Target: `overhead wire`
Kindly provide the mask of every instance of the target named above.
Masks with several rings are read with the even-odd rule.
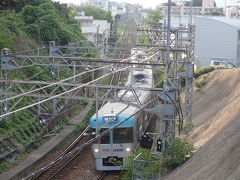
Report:
[[[35,176],[36,175],[42,172],[47,170],[52,167],[52,166],[56,164],[75,153],[79,152],[86,147],[90,145],[98,139],[105,135],[111,131],[115,128],[119,126],[136,115],[149,105],[151,103],[159,98],[159,96],[163,95],[166,92],[163,92],[156,97],[151,100],[141,107],[134,113],[127,118],[119,122],[110,128],[100,133],[96,136],[85,143],[78,147],[66,154],[58,158],[54,161],[53,161],[46,166],[45,166],[31,174],[23,178],[23,180],[28,180]]]
[[[5,117],[11,114],[24,110],[37,105],[48,101],[61,96],[73,91],[77,90],[82,87],[86,86],[98,81],[99,80],[104,78],[113,73],[114,73],[125,70],[130,68],[130,66],[123,68],[106,74],[96,79],[84,84],[78,86],[65,92],[59,94],[40,101],[15,110],[4,114],[0,115],[0,121],[2,120],[1,118]],[[25,93],[21,94],[23,95],[18,95],[13,97],[2,100],[0,102],[4,102],[4,101],[25,95],[29,94],[29,93],[38,91],[39,89],[43,89],[47,87],[45,86],[42,88],[41,88]],[[145,61],[152,58],[152,57],[156,56],[159,52],[156,53],[149,57],[144,60]],[[52,86],[56,84],[60,84],[58,83],[62,81],[54,83],[50,85],[46,85],[49,87]],[[74,77],[78,76],[80,75],[76,75],[74,76],[69,78],[72,79]],[[112,66],[113,65],[108,65],[108,67]],[[100,69],[102,69],[101,67]],[[80,74],[82,74],[81,72]],[[67,79],[69,79],[68,77]],[[66,79],[65,80],[66,82]]]
[[[2,102],[9,101],[9,100],[17,98],[25,95],[39,91],[52,86],[57,85],[61,83],[75,78],[90,72],[96,71],[106,68],[113,66],[114,65],[109,64],[111,65],[108,65],[101,67],[95,69],[89,70],[86,71],[70,77],[59,81],[57,82],[52,83],[43,87],[30,91],[20,94],[15,96],[0,100],[0,104]],[[124,62],[131,59],[131,57],[130,57],[128,58],[127,58],[121,61],[122,62]],[[51,58],[60,58],[58,57],[54,57],[54,56]],[[48,58],[50,57],[45,57]],[[62,57],[65,58],[67,57]],[[72,58],[74,57],[69,57]]]

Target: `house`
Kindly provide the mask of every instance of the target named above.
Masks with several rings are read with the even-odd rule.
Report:
[[[73,18],[77,20],[81,23],[82,34],[83,33],[87,40],[94,42],[98,41],[100,37],[101,39],[103,35],[106,31],[110,31],[110,23],[107,22],[107,20],[96,20],[92,17],[94,16],[85,16],[85,14],[84,12],[80,12]]]
[[[96,41],[96,39],[97,27],[93,26],[93,16],[85,16],[85,13],[83,12],[79,12],[81,13],[77,13],[77,15],[73,18],[77,20],[81,23],[81,27],[83,35],[85,36],[87,40],[94,42]]]
[[[91,6],[102,9],[106,11],[109,9],[109,0],[88,0],[86,3]]]

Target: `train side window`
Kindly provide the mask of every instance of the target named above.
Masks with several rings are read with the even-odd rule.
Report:
[[[100,140],[100,144],[110,144],[110,133],[107,133],[107,134],[101,137]],[[101,134],[103,132],[108,129],[106,128],[102,128],[100,131]]]
[[[113,131],[113,142],[114,144],[121,143],[132,143],[133,141],[133,127],[127,127],[125,128],[115,128]]]

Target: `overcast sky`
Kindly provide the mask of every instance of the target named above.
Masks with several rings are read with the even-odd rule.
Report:
[[[112,1],[122,2],[126,2],[134,4],[134,3],[138,3],[142,5],[147,8],[150,7],[154,8],[155,6],[167,1],[168,0],[114,0]],[[65,3],[70,3],[79,4],[80,6],[81,2],[85,2],[87,0],[53,0],[55,1],[59,1]],[[224,4],[225,0],[215,0],[215,3],[216,1],[218,7],[223,7],[225,3]]]

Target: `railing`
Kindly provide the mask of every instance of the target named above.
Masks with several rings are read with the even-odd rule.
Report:
[[[132,179],[133,180],[156,180],[160,170],[160,160],[146,160],[146,157],[141,153],[134,158],[133,164]]]

